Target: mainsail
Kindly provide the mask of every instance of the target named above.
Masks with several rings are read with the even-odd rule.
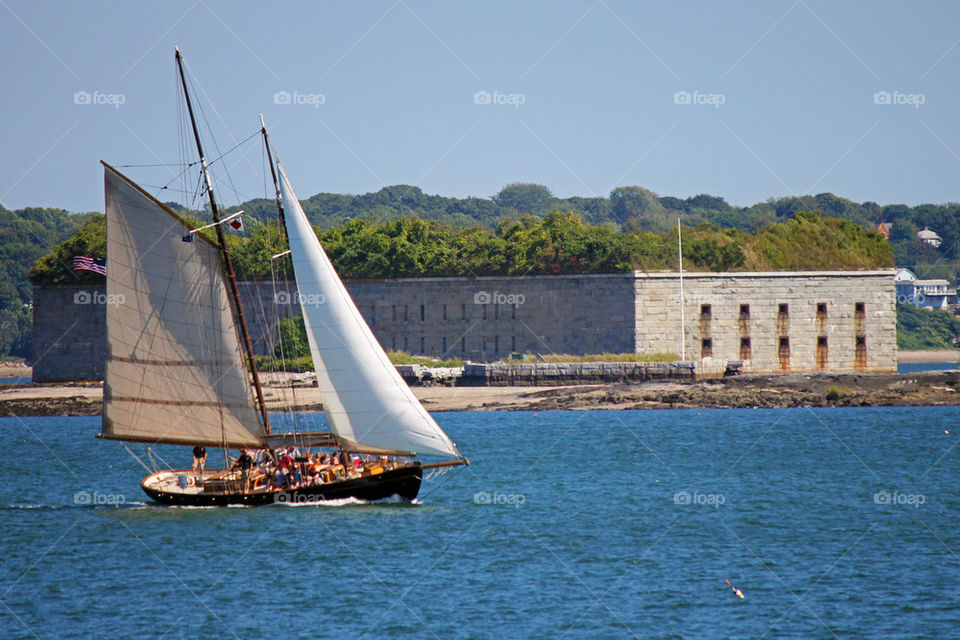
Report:
[[[123,440],[236,447],[262,447],[261,429],[225,283],[219,249],[199,234],[184,242],[189,229],[183,220],[124,176],[104,162],[107,236],[107,358],[105,375],[102,437]]]
[[[385,451],[461,457],[454,444],[422,406],[399,375],[359,312],[320,244],[283,170],[279,167],[282,197],[285,208],[285,222],[303,315],[326,416],[331,430],[339,436],[346,448],[357,451]]]

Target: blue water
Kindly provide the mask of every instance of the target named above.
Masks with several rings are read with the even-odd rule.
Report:
[[[424,485],[419,503],[178,510],[145,503],[138,486],[144,471],[116,443],[95,440],[97,418],[0,419],[0,441],[6,454],[0,467],[0,636],[6,637],[477,638],[942,638],[960,635],[960,499],[960,407],[922,408],[646,411],[437,414],[437,419],[474,463]],[[188,450],[158,449],[173,464],[188,465]],[[725,578],[745,593],[736,599]]]
[[[908,373],[926,371],[955,370],[959,368],[957,362],[935,362],[933,363],[899,363],[897,369],[898,373]]]
[[[4,378],[0,378],[0,384],[28,384],[32,381],[32,377],[8,377]]]

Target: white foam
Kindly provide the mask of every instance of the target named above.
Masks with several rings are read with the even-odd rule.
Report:
[[[277,502],[275,504],[291,507],[338,507],[354,505],[368,504],[369,502],[352,497],[347,498],[327,500],[301,501]]]

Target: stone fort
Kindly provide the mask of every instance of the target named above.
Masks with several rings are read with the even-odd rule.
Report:
[[[348,290],[384,348],[443,358],[490,362],[518,352],[583,355],[605,353],[672,354],[673,358],[694,362],[698,375],[722,375],[732,364],[744,372],[896,371],[896,293],[892,270],[849,271],[683,273],[681,305],[681,274],[634,271],[622,274],[466,278],[458,277],[345,281]],[[108,299],[103,286],[38,286],[34,288],[34,382],[103,379],[105,353],[105,304],[118,303]],[[299,314],[300,295],[292,285],[240,282],[241,297],[257,354],[271,353],[277,343],[277,319]],[[302,299],[305,304],[323,304],[323,300]]]

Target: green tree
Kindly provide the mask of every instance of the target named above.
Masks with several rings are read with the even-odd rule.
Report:
[[[505,187],[492,198],[493,202],[502,207],[512,208],[521,213],[541,215],[549,211],[555,199],[549,189],[543,185],[528,183],[511,183]]]
[[[279,321],[278,326],[279,340],[274,349],[274,356],[278,358],[293,359],[311,355],[303,318],[299,316],[294,318],[284,318]]]

